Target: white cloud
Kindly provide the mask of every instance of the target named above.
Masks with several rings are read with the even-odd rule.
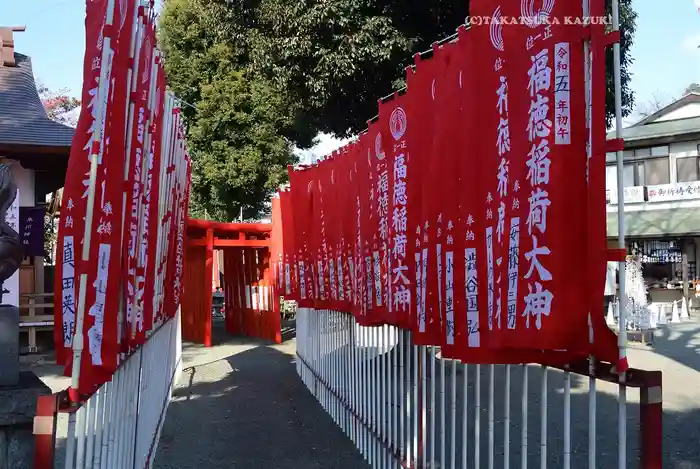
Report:
[[[305,164],[310,164],[316,161],[320,158],[329,154],[333,151],[338,149],[352,140],[352,138],[342,139],[338,139],[330,134],[319,133],[315,139],[315,145],[309,149],[303,150],[296,148],[295,147],[294,152],[300,159],[300,163]]]
[[[700,46],[700,33],[696,33],[685,38],[683,42],[682,47],[685,51],[695,52],[699,52],[698,46]],[[700,0],[696,1],[700,2]]]

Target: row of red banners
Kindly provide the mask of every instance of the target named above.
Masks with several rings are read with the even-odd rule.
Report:
[[[166,89],[165,71],[156,42],[154,4],[144,8],[139,1],[89,0],[86,4],[86,43],[81,114],[73,141],[63,193],[57,244],[55,283],[55,340],[58,363],[66,366],[66,375],[71,376],[76,328],[82,316],[83,351],[80,362],[79,392],[89,394],[110,379],[124,355],[145,342],[151,333],[176,313],[180,300],[191,165],[185,146],[184,131],[175,98]],[[93,206],[89,206],[91,155],[97,156]]]
[[[493,18],[490,22],[459,29],[456,39],[433,48],[429,58],[416,54],[414,66],[407,69],[407,90],[380,101],[378,117],[358,139],[314,165],[290,170],[290,189],[279,193],[284,230],[283,253],[278,275],[286,298],[298,300],[300,306],[352,312],[363,326],[389,324],[412,330],[415,343],[441,346],[444,354],[471,363],[564,363],[591,355],[626,368],[626,361],[618,356],[617,338],[604,323],[603,298],[606,256],[604,167],[605,161],[605,33],[601,26],[566,23],[563,18],[582,18],[581,2],[546,1],[538,12],[522,11],[522,3],[499,0],[473,0],[470,5],[472,16]],[[584,40],[591,37],[591,65],[584,60]],[[498,19],[525,16],[543,20],[511,23]],[[592,82],[591,101],[587,102],[586,74]]]

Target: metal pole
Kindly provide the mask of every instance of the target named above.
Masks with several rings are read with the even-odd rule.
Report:
[[[626,410],[626,393],[625,374],[620,372],[619,383],[618,420],[618,437],[619,443],[618,464],[620,468],[626,468],[626,427],[627,423]],[[618,342],[620,363],[626,359],[627,326],[625,317],[627,308],[626,289],[626,262],[621,260],[619,271],[620,305]],[[625,242],[626,228],[625,224],[624,183],[623,174],[624,168],[623,151],[619,150],[616,152],[617,172],[618,212],[618,246],[621,250],[626,248]],[[622,139],[622,117],[621,54],[620,43],[616,42],[613,47],[614,86],[616,134],[617,139]],[[619,0],[612,0],[612,29],[615,33],[620,30],[619,7]]]

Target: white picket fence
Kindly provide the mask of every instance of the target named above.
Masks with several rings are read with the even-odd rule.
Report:
[[[617,373],[599,363],[560,369],[536,365],[468,365],[440,358],[439,347],[413,346],[410,332],[389,326],[360,327],[349,313],[301,308],[297,312],[297,370],[303,382],[337,424],[352,440],[372,468],[437,468],[466,469],[526,467],[555,468],[587,467],[591,469],[603,467],[661,469],[661,373],[632,370],[625,377],[625,384],[618,384]],[[633,386],[641,389],[639,402],[627,401],[627,390]]]
[[[166,412],[182,369],[182,350],[180,312],[176,316],[157,329],[144,345],[136,350],[116,371],[111,381],[106,383],[86,402],[75,412],[70,414],[65,456],[65,469],[146,469],[152,466]]]

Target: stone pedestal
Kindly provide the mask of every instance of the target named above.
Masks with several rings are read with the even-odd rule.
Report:
[[[27,371],[19,373],[19,379],[17,384],[13,386],[0,386],[0,469],[32,469],[34,448],[33,419],[36,413],[37,396],[51,394],[50,388],[46,385],[32,372]]]
[[[1,305],[0,308],[0,386],[12,386],[18,384],[19,374],[19,309],[13,306]]]

